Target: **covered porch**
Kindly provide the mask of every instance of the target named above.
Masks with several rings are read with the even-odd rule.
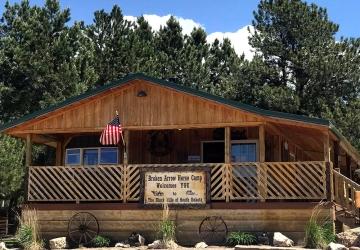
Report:
[[[324,131],[314,131],[310,128],[298,127],[287,125],[283,127],[277,124],[253,122],[235,126],[199,128],[184,127],[153,129],[123,129],[125,145],[121,145],[104,149],[116,151],[115,161],[102,164],[101,145],[97,145],[100,133],[54,134],[27,134],[27,162],[29,167],[27,189],[28,202],[96,202],[141,203],[141,190],[140,169],[145,168],[207,167],[211,169],[209,182],[211,203],[288,201],[317,201],[331,198],[331,154],[333,154],[330,135]],[[56,159],[54,166],[32,166],[30,157],[32,140],[32,139],[47,138],[47,144],[56,144]],[[74,150],[78,150],[79,155],[74,158]]]

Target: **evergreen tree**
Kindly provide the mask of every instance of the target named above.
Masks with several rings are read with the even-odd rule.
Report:
[[[67,26],[70,16],[69,9],[61,10],[57,0],[47,0],[44,7],[30,7],[28,0],[24,0],[19,4],[10,5],[7,1],[0,23],[0,93],[1,97],[0,114],[0,120],[7,121],[22,116],[27,113],[43,108],[53,103],[63,100],[72,95],[76,95],[86,90],[95,77],[94,73],[89,64],[92,58],[90,43],[86,41],[82,24],[78,23],[71,27]]]

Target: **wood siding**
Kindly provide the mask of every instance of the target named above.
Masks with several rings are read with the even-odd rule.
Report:
[[[234,124],[247,122],[252,123],[259,122],[263,120],[260,116],[231,107],[188,94],[140,80],[135,80],[120,88],[106,92],[97,96],[66,107],[54,112],[47,118],[38,118],[17,127],[14,131],[10,130],[10,133],[20,132],[49,133],[58,133],[88,131],[100,131],[113,117],[118,109],[122,124],[126,128],[168,128],[172,126],[185,126],[190,127],[208,124],[212,126],[221,126],[225,124]],[[137,97],[137,93],[142,90],[147,93],[147,97]]]
[[[194,210],[190,209],[172,210],[170,213],[170,219],[174,221],[176,225],[176,237],[180,244],[192,245],[200,241],[198,234],[198,229],[201,222],[206,216],[221,216],[224,220],[228,227],[229,232],[238,231],[263,232],[273,232],[280,231],[296,241],[297,244],[303,240],[305,226],[312,213],[312,208],[317,204],[308,203],[307,208],[303,208],[298,204],[296,208],[281,203],[281,208],[272,208],[276,206],[270,204],[265,208],[259,208],[258,204],[252,204],[253,207],[238,209],[198,209]],[[135,210],[131,209],[123,210],[108,210],[104,209],[100,210],[47,210],[38,210],[38,214],[41,234],[43,238],[50,238],[63,236],[67,234],[67,228],[68,222],[71,216],[80,211],[87,211],[95,215],[99,222],[100,230],[101,235],[108,236],[117,241],[123,241],[133,232],[138,232],[144,235],[148,242],[152,242],[156,237],[156,229],[161,218],[162,210]],[[323,208],[319,215],[320,219],[326,219],[330,217],[332,213],[332,208]]]

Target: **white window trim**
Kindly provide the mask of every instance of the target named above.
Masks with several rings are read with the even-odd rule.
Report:
[[[84,148],[67,148],[65,154],[65,161],[64,161],[66,166],[89,166],[106,165],[115,165],[113,164],[100,164],[100,156],[101,156],[100,152],[102,148],[109,148],[116,149],[117,160],[118,162],[115,164],[119,164],[119,153],[118,147],[86,147]],[[84,165],[83,159],[84,155],[84,150],[88,150],[89,149],[96,149],[98,154],[98,164],[96,165]],[[76,149],[80,149],[80,163],[78,164],[68,164],[67,161],[67,155],[68,150],[73,150]]]
[[[242,144],[255,143],[256,145],[256,162],[260,161],[259,160],[259,140],[255,139],[247,139],[245,140],[231,140],[231,144]],[[224,144],[224,140],[204,140],[206,141],[201,141],[201,163],[203,163],[203,147],[204,143],[219,143],[223,142]],[[236,162],[231,162],[234,163]]]

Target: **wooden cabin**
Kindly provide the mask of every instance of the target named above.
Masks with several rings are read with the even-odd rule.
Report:
[[[327,120],[266,110],[225,99],[166,81],[139,74],[132,74],[127,77],[9,123],[0,127],[0,132],[26,140],[27,191],[27,205],[38,210],[42,235],[47,238],[68,235],[68,225],[73,215],[79,212],[88,212],[95,216],[99,225],[100,234],[122,241],[132,232],[139,232],[149,240],[154,239],[156,228],[162,213],[161,204],[165,201],[171,206],[170,218],[176,223],[176,235],[179,242],[190,244],[201,240],[201,223],[208,217],[221,219],[226,225],[228,231],[282,232],[296,241],[303,239],[305,225],[318,201],[329,201],[321,210],[320,216],[335,220],[334,203],[355,212],[354,193],[360,186],[351,180],[360,163],[360,154]],[[106,146],[100,145],[99,138],[104,128],[114,117],[118,110],[123,132],[124,144]],[[31,156],[32,144],[44,144],[56,149],[56,159],[53,166],[33,166]]]

